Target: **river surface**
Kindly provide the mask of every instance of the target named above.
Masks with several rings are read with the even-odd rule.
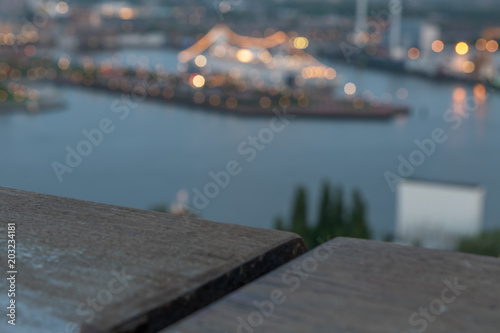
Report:
[[[355,82],[358,94],[408,104],[412,109],[408,118],[385,121],[295,118],[250,162],[236,148],[250,136],[269,126],[269,118],[244,118],[209,112],[203,109],[164,102],[142,101],[122,121],[111,107],[120,95],[86,88],[64,87],[59,89],[66,103],[64,110],[35,114],[10,113],[0,116],[0,182],[2,186],[137,208],[148,208],[159,203],[174,203],[183,191],[188,193],[190,206],[194,188],[202,189],[211,180],[209,173],[225,169],[228,161],[237,160],[242,169],[199,214],[210,220],[270,228],[276,215],[289,216],[296,187],[303,184],[308,190],[310,219],[316,218],[320,185],[323,179],[344,186],[345,190],[360,189],[368,204],[368,221],[378,238],[394,231],[396,198],[383,176],[386,171],[397,172],[399,154],[406,158],[416,147],[414,141],[430,138],[434,128],[442,128],[448,137],[421,166],[416,167],[413,177],[442,181],[482,184],[487,190],[483,225],[487,228],[500,227],[500,153],[500,94],[493,94],[455,130],[442,116],[456,101],[464,89],[469,97],[473,87],[453,82],[439,82],[417,77],[352,67],[341,61],[328,63],[337,70],[339,83]],[[72,172],[64,175],[60,183],[52,167],[54,161],[65,163],[67,145],[74,148],[85,138],[81,131],[97,128],[104,117],[112,120],[115,131],[104,136],[101,144],[93,149]],[[175,68],[175,51],[148,51],[140,52],[149,58],[150,65],[161,63],[168,69]],[[406,89],[409,95],[401,101],[395,93],[401,88]],[[122,59],[139,51],[122,52]],[[111,54],[101,54],[101,60]]]

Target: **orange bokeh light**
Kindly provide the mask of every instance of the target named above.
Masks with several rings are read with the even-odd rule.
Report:
[[[435,40],[432,44],[432,50],[437,53],[438,53],[444,50],[444,46],[443,42],[439,40]]]
[[[414,60],[415,59],[419,58],[420,54],[420,52],[417,48],[413,47],[408,50],[408,56],[409,58]]]
[[[495,40],[491,40],[487,42],[486,47],[487,50],[492,53],[497,51],[498,49],[498,44]]]
[[[475,45],[477,50],[482,51],[484,51],[486,48],[487,41],[484,39],[482,38],[477,40]]]
[[[469,48],[467,44],[468,43],[463,42],[458,42],[455,48],[456,52],[456,53],[460,55],[464,55],[468,53]]]

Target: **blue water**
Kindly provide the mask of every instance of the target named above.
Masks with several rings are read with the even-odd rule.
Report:
[[[324,178],[349,190],[359,187],[367,201],[369,222],[378,237],[393,232],[395,221],[395,196],[383,177],[385,171],[397,172],[399,154],[407,157],[416,147],[413,140],[429,138],[434,128],[442,128],[449,138],[415,170],[414,177],[483,184],[487,189],[484,222],[485,228],[500,227],[500,176],[500,157],[498,150],[500,139],[500,95],[493,95],[456,130],[443,120],[443,115],[453,104],[453,93],[462,86],[458,83],[435,82],[420,78],[352,67],[340,63],[331,63],[339,75],[339,83],[355,82],[359,94],[368,89],[374,95],[410,105],[412,112],[406,120],[381,121],[296,118],[248,163],[237,149],[239,144],[269,125],[269,118],[241,118],[163,102],[141,101],[123,121],[112,110],[112,104],[120,95],[82,88],[60,88],[67,105],[64,110],[32,115],[11,113],[0,116],[0,185],[51,194],[145,209],[157,203],[173,203],[179,190],[186,190],[192,199],[192,188],[202,189],[211,179],[208,172],[223,170],[230,159],[238,161],[242,170],[200,213],[205,219],[262,227],[271,227],[275,215],[289,215],[296,185],[305,185],[309,192],[311,218],[315,217],[319,187]],[[78,142],[85,138],[80,131],[96,128],[103,117],[111,119],[115,128],[72,172],[64,174],[62,183],[58,181],[51,165],[54,161],[64,162],[67,144],[75,149]],[[396,96],[396,90],[406,88],[409,96],[402,102]],[[463,87],[470,96],[472,87]]]

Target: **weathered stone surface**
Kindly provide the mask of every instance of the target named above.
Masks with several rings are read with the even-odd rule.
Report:
[[[52,333],[87,332],[155,332],[303,253],[305,249],[302,239],[291,233],[212,222],[199,219],[101,204],[4,188],[0,188],[0,249],[1,267],[7,271],[7,223],[16,222],[16,305],[17,315],[15,328],[7,324],[6,309],[3,305],[0,332],[48,332]],[[2,277],[0,284],[0,302],[7,305],[7,280]]]
[[[371,241],[338,238],[313,250],[234,292],[208,307],[161,331],[163,333],[221,333],[268,333],[339,332],[362,333],[468,332],[497,333],[500,326],[500,259],[418,248]]]

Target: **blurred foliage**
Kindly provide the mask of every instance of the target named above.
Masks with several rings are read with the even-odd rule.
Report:
[[[282,217],[277,217],[275,221],[275,228],[279,230],[291,231],[300,235],[306,243],[309,249],[313,248],[330,239],[341,236],[359,238],[370,239],[371,233],[366,222],[366,206],[359,191],[353,191],[350,205],[344,204],[344,195],[342,187],[331,187],[328,182],[322,184],[321,193],[321,197],[317,219],[314,224],[308,222],[307,197],[306,190],[302,187],[298,187],[295,197],[290,223],[285,223]]]
[[[466,237],[462,238],[459,243],[457,247],[457,251],[462,252],[475,254],[489,256],[500,257],[500,230],[494,230],[492,231],[485,231],[476,236]]]
[[[148,209],[150,210],[160,212],[167,213],[169,212],[169,208],[168,205],[164,204],[157,204]]]

